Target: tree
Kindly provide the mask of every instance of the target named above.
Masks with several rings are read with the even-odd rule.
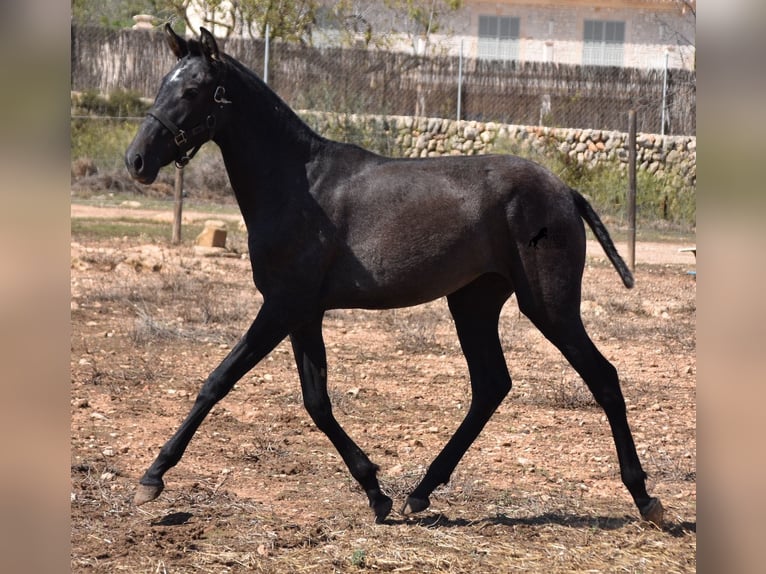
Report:
[[[462,0],[382,0],[340,0],[336,2],[323,2],[321,10],[323,25],[335,28],[344,34],[346,43],[354,43],[361,40],[365,46],[372,46],[384,48],[391,47],[392,43],[406,39],[415,54],[425,55],[432,50],[432,35],[444,31],[450,15],[462,7]]]
[[[200,24],[218,35],[227,37],[234,34],[261,37],[265,35],[268,24],[270,37],[297,42],[307,42],[310,38],[316,12],[319,5],[318,0],[155,0],[159,10],[172,14],[174,18],[196,33]]]
[[[342,0],[332,1],[326,0],[72,0],[72,15],[74,23],[126,28],[133,25],[132,16],[141,13],[153,15],[158,23],[170,21],[179,32],[186,28],[196,34],[202,25],[221,36],[240,35],[264,38],[268,26],[270,38],[310,44],[317,29],[334,29],[336,39],[346,44],[354,44],[361,40],[365,46],[390,47],[393,42],[405,37],[415,54],[424,55],[433,50],[432,35],[443,31],[450,14],[462,7],[462,0]]]
[[[264,36],[267,24],[271,38],[279,38],[284,40],[305,43],[309,43],[319,4],[318,0],[239,0],[236,4],[243,26],[253,36]]]
[[[431,50],[433,35],[444,30],[446,21],[450,14],[462,8],[462,0],[385,0],[385,4],[398,16],[397,23],[398,31],[408,37],[413,49],[416,54],[426,55]]]
[[[667,16],[663,14],[659,14],[655,17],[657,22],[665,28],[668,39],[678,47],[679,58],[683,61],[687,56],[692,58],[691,67],[696,69],[696,50],[688,51],[688,47],[695,47],[696,15],[696,0],[674,0],[677,9]]]
[[[158,5],[165,2],[154,0],[72,0],[71,5],[73,22],[82,25],[95,25],[112,28],[130,28],[134,23],[132,17],[137,14],[144,13],[159,15],[161,10]]]

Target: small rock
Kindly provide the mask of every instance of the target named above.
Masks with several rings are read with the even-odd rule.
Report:
[[[145,245],[132,250],[127,255],[124,261],[117,266],[118,269],[129,267],[136,271],[140,272],[146,270],[157,272],[161,270],[163,266],[164,258],[161,248],[151,245]]]
[[[203,230],[196,238],[195,242],[197,246],[210,247],[225,248],[227,235],[227,230],[226,225],[223,221],[217,220],[209,220],[205,222]]]

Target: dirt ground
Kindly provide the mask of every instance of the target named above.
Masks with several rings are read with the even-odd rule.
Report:
[[[696,568],[696,283],[693,257],[669,243],[637,245],[636,288],[627,291],[601,252],[591,246],[584,279],[582,313],[594,342],[618,369],[639,454],[650,477],[649,488],[666,506],[666,525],[662,530],[641,521],[622,483],[606,419],[566,361],[519,312],[513,298],[505,307],[499,326],[515,387],[457,468],[450,483],[437,490],[426,513],[406,519],[395,512],[465,415],[470,399],[467,372],[444,300],[409,309],[376,312],[357,310],[329,311],[325,323],[331,396],[338,421],[381,468],[379,475],[384,490],[396,500],[387,524],[375,525],[365,497],[324,435],[315,429],[303,407],[289,343],[284,342],[244,378],[207,418],[178,465],[166,475],[166,490],[158,500],[138,508],[131,504],[138,479],[189,410],[200,385],[249,325],[262,301],[251,283],[249,262],[241,257],[197,257],[189,246],[175,248],[128,238],[94,240],[73,235],[71,278],[71,571],[76,572],[431,572],[694,572]]]

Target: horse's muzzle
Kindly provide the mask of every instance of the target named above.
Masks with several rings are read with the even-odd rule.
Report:
[[[142,154],[138,152],[133,152],[129,147],[125,157],[125,164],[131,176],[139,182],[143,184],[151,184],[156,178],[157,174],[157,170],[147,169],[147,165]]]

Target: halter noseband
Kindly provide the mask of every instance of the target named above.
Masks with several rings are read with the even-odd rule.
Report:
[[[154,118],[170,132],[173,136],[174,142],[181,151],[181,155],[175,162],[176,167],[179,169],[187,165],[204,143],[213,138],[217,121],[215,113],[216,109],[206,117],[205,121],[189,130],[189,136],[163,113],[155,109],[153,109],[147,112],[147,116]],[[213,100],[218,106],[218,110],[223,109],[224,105],[233,103],[225,98],[225,89],[222,85],[218,85],[213,96]],[[207,131],[209,137],[197,145],[184,149],[190,138],[194,138]]]

